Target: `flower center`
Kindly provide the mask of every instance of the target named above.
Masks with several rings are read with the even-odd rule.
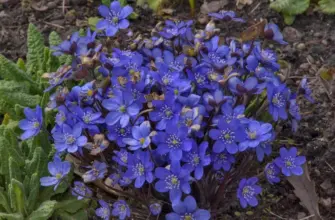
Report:
[[[119,108],[119,110],[121,113],[125,113],[126,112],[126,108],[125,105],[121,105]]]
[[[180,184],[180,182],[177,176],[176,176],[172,174],[167,177],[166,178],[165,182],[166,182],[168,189],[175,189],[179,188]]]
[[[34,121],[33,124],[34,129],[35,128],[39,128],[40,127],[40,123],[38,121]]]
[[[93,94],[93,90],[90,90],[90,88],[87,92],[87,96],[90,96],[90,98]]]
[[[223,153],[222,152],[219,156],[220,160],[221,160],[225,161],[227,158],[225,154]]]
[[[221,131],[221,136],[220,134],[219,139],[226,143],[232,143],[235,137],[234,131],[233,133],[232,131],[228,129],[225,129]]]
[[[140,138],[140,140],[139,140],[142,145],[144,144],[145,140],[145,138]]]
[[[183,220],[194,220],[193,215],[189,213],[188,213],[183,216],[182,217]]]
[[[254,195],[254,189],[250,186],[245,186],[242,191],[243,197],[249,199]]]
[[[276,93],[272,99],[272,103],[277,107],[279,107],[279,108],[284,106],[285,101],[284,98],[281,93]]]
[[[66,144],[70,145],[75,144],[73,143],[77,140],[76,139],[73,135],[67,134],[65,135],[66,143]]]
[[[284,160],[285,166],[288,168],[294,168],[295,166],[294,159],[291,157],[286,157]]]
[[[256,139],[257,135],[257,132],[253,131],[254,132],[248,132],[248,135],[250,139]]]
[[[113,16],[112,21],[114,24],[118,23],[119,19],[118,17],[114,17]]]
[[[181,141],[177,136],[173,134],[174,135],[170,135],[167,140],[167,145],[168,143],[169,148],[173,148],[176,149],[180,147],[181,143]]]
[[[105,218],[109,217],[109,210],[107,208],[103,208],[103,218]]]
[[[145,171],[143,164],[141,163],[137,163],[134,168],[134,172],[137,176],[141,176],[144,175],[144,169]]]
[[[83,121],[88,124],[89,123],[91,122],[91,113],[85,113],[83,117]]]
[[[62,178],[62,174],[61,173],[57,173],[56,175],[56,179],[58,179],[58,180]]]
[[[120,205],[119,208],[121,212],[124,212],[126,209],[125,205]]]
[[[173,115],[173,112],[171,108],[165,105],[166,106],[163,106],[160,110],[159,114],[160,114],[162,118],[167,119],[171,119]]]

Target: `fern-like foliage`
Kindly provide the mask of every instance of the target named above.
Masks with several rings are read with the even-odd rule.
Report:
[[[323,13],[328,14],[335,14],[335,0],[320,0],[319,3],[320,8]]]
[[[290,25],[291,24],[293,23],[296,15],[304,13],[308,8],[310,4],[310,0],[276,0],[270,4],[270,8],[271,8],[283,14],[285,23]]]

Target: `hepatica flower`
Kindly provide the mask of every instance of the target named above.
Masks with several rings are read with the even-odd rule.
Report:
[[[299,92],[303,94],[306,99],[310,102],[313,103],[315,102],[311,95],[312,93],[312,92],[308,85],[307,81],[307,77],[305,75],[304,77],[301,81],[300,83]]]
[[[273,83],[269,83],[267,89],[267,96],[269,104],[269,112],[272,116],[275,121],[276,121],[280,118],[284,120],[286,120],[288,116],[286,111],[287,101],[289,97],[289,91],[285,84],[282,84],[276,87]]]
[[[136,150],[141,148],[144,149],[148,147],[151,142],[150,134],[151,132],[151,128],[150,123],[149,121],[145,121],[139,126],[134,126],[132,129],[132,138],[125,138],[124,137],[123,142],[129,145],[129,149],[132,150]]]
[[[222,10],[216,13],[209,13],[208,15],[213,18],[216,19],[226,21],[231,21],[240,22],[244,23],[245,21],[241,18],[239,18],[237,17],[235,12],[233,11],[228,11]]]
[[[114,98],[110,99],[103,100],[102,105],[111,112],[108,113],[108,114],[105,119],[107,125],[114,125],[119,122],[122,128],[125,128],[128,124],[130,120],[130,118],[136,116],[139,112],[140,111],[140,107],[134,100],[132,94],[124,91],[119,93]]]
[[[218,123],[218,129],[212,129],[209,131],[209,135],[215,142],[213,146],[213,152],[218,153],[219,153],[223,152],[226,148],[229,153],[233,154],[237,153],[238,149],[237,141],[238,142],[242,142],[245,138],[246,137],[245,133],[243,129],[236,121],[231,123],[227,124],[224,119],[221,118]]]
[[[246,130],[246,139],[242,142],[239,145],[240,152],[241,151],[243,151],[249,147],[251,148],[255,148],[262,142],[266,141],[270,139],[272,135],[271,131],[272,129],[272,125],[268,123],[264,123],[262,124],[257,121],[253,120],[249,122],[248,127]]]
[[[189,172],[185,169],[180,167],[180,166],[179,162],[174,162],[176,163],[171,164],[170,169],[159,167],[155,169],[155,176],[159,179],[156,183],[155,185],[155,189],[159,192],[169,192],[169,197],[172,203],[173,204],[174,204],[180,201],[183,192],[188,195],[191,191],[189,180],[190,179]]]
[[[54,143],[55,141],[55,147],[58,152],[62,152],[66,150],[71,153],[77,152],[79,148],[79,147],[83,147],[87,142],[87,137],[82,135],[82,127],[80,123],[76,123],[72,128],[69,125],[65,124],[60,129],[53,133]]]
[[[157,149],[158,153],[162,155],[168,153],[169,155],[170,160],[177,161],[181,160],[182,156],[183,156],[183,152],[187,152],[191,150],[192,146],[192,144],[191,140],[187,138],[188,132],[188,128],[183,126],[179,128],[178,124],[169,124],[166,128],[165,132],[159,132],[154,136],[153,140],[156,145],[157,145]]]
[[[151,159],[150,155],[148,151],[136,151],[130,158],[128,164],[128,169],[126,173],[125,172],[125,177],[129,177],[131,179],[135,179],[135,187],[137,188],[141,188],[145,182],[146,180],[148,183],[152,183],[154,179],[153,173],[152,172],[154,168],[154,165]]]
[[[280,182],[280,178],[278,177],[280,173],[280,169],[278,167],[275,163],[268,163],[265,168],[264,172],[267,179],[269,183],[273,184],[276,183]]]
[[[25,132],[21,135],[21,139],[24,140],[28,139],[35,136],[40,132],[43,125],[43,117],[42,110],[40,106],[36,106],[36,109],[32,109],[28,108],[28,107],[24,109],[24,113],[26,117],[26,119],[24,119],[19,122],[19,127]]]
[[[106,175],[107,171],[107,165],[98,161],[94,161],[92,166],[90,166],[86,167],[91,169],[89,170],[84,174],[82,178],[83,178],[84,182],[90,182],[94,181],[98,179],[101,179]]]
[[[153,203],[151,204],[150,204],[149,208],[152,215],[155,216],[159,215],[161,213],[162,209],[162,208],[161,204],[157,203]]]
[[[109,204],[102,200],[99,200],[99,203],[101,207],[97,209],[96,208],[95,214],[96,212],[96,215],[105,220],[109,220],[110,218],[111,213],[110,212],[110,208]]]
[[[100,15],[105,18],[97,23],[96,27],[101,30],[105,30],[106,36],[110,37],[115,35],[119,29],[124,29],[128,28],[130,22],[126,19],[133,11],[132,7],[128,6],[128,5],[122,8],[119,1],[112,1],[109,9],[107,6],[103,5],[99,6],[99,11]]]
[[[55,185],[54,188],[55,191],[62,180],[63,180],[70,171],[71,167],[71,163],[67,161],[62,162],[60,158],[57,156],[55,156],[53,161],[48,163],[48,167],[49,173],[53,176],[47,177],[42,177],[40,180],[42,186],[48,186]]]
[[[258,205],[258,201],[256,197],[257,195],[261,193],[262,190],[260,186],[256,185],[257,181],[258,183],[258,178],[256,177],[251,177],[253,178],[245,179],[245,178],[240,181],[237,193],[237,197],[239,198],[241,206],[246,209],[247,205],[254,207]]]
[[[209,211],[203,209],[199,209],[197,206],[195,199],[191,196],[187,196],[184,200],[172,205],[173,210],[174,212],[169,213],[165,216],[166,220],[182,220],[180,219],[187,220],[209,220],[211,216]]]
[[[126,145],[123,141],[124,138],[129,138],[132,136],[131,131],[132,130],[130,125],[128,125],[125,127],[120,127],[122,126],[118,123],[112,126],[108,127],[108,132],[107,136],[109,140],[114,141],[116,142],[119,147],[125,147]]]
[[[120,220],[123,220],[130,216],[130,209],[126,201],[122,200],[119,200],[112,204],[114,205],[113,206],[112,215],[116,217],[119,217]]]
[[[287,149],[283,147],[281,148],[280,149],[280,156],[275,159],[275,164],[280,168],[281,168],[282,173],[286,176],[296,175],[299,176],[303,174],[303,170],[301,166],[306,162],[306,158],[303,156],[297,156],[297,148],[293,147],[287,150]]]
[[[268,23],[267,25],[266,23],[264,30],[264,34],[265,38],[276,41],[277,42],[280,44],[287,44],[287,42],[283,40],[283,36],[279,28],[276,24],[272,23]]]
[[[114,152],[116,156],[113,156],[112,159],[120,165],[123,166],[128,166],[128,158],[130,153],[124,149],[119,150],[121,151],[114,151]]]
[[[92,192],[84,183],[79,181],[75,181],[74,184],[74,188],[72,188],[72,195],[77,197],[78,200],[82,200],[84,198],[88,198],[92,197]]]
[[[299,106],[295,97],[291,97],[289,101],[289,113],[291,117],[291,121],[292,131],[295,132],[297,131],[298,127],[298,123],[301,119],[300,110]]]
[[[185,153],[183,157],[183,161],[187,163],[184,166],[182,166],[190,172],[194,171],[194,175],[197,180],[199,180],[202,178],[204,171],[204,166],[206,166],[210,164],[211,160],[209,155],[206,155],[206,151],[208,147],[208,141],[203,141],[198,148],[197,143],[193,142],[193,146],[190,152]]]
[[[231,165],[236,162],[234,156],[225,151],[226,152],[217,153],[213,153],[211,157],[212,157],[213,165],[214,170],[218,170],[223,169],[224,171],[228,171],[231,169]]]

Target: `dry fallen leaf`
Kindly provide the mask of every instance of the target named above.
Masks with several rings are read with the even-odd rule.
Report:
[[[236,5],[238,9],[242,9],[245,5],[251,5],[253,2],[253,0],[236,0]]]
[[[209,2],[209,3],[205,0],[205,1],[202,5],[200,9],[200,10],[202,14],[206,14],[207,15],[208,13],[215,12],[219,11],[221,9],[228,4],[228,0],[218,0]]]
[[[243,42],[257,39],[259,37],[264,34],[264,28],[267,23],[267,20],[265,19],[261,19],[260,21],[253,25],[249,27],[244,31],[241,34],[241,39]]]
[[[294,192],[295,194],[300,200],[303,206],[308,210],[311,215],[314,215],[313,220],[321,220],[322,218],[319,211],[318,201],[318,197],[315,190],[315,184],[310,178],[308,168],[306,163],[303,167],[304,171],[303,175],[299,176],[293,176],[287,177],[287,178],[291,185],[295,188]]]

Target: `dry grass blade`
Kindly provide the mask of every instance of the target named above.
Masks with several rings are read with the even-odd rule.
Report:
[[[294,192],[296,196],[300,199],[304,207],[308,210],[311,215],[314,215],[313,220],[322,220],[322,218],[319,211],[318,202],[318,197],[315,190],[315,184],[310,178],[308,169],[307,164],[304,164],[303,168],[304,170],[304,174],[300,176],[293,176],[287,177],[287,178],[291,185],[295,188]]]

